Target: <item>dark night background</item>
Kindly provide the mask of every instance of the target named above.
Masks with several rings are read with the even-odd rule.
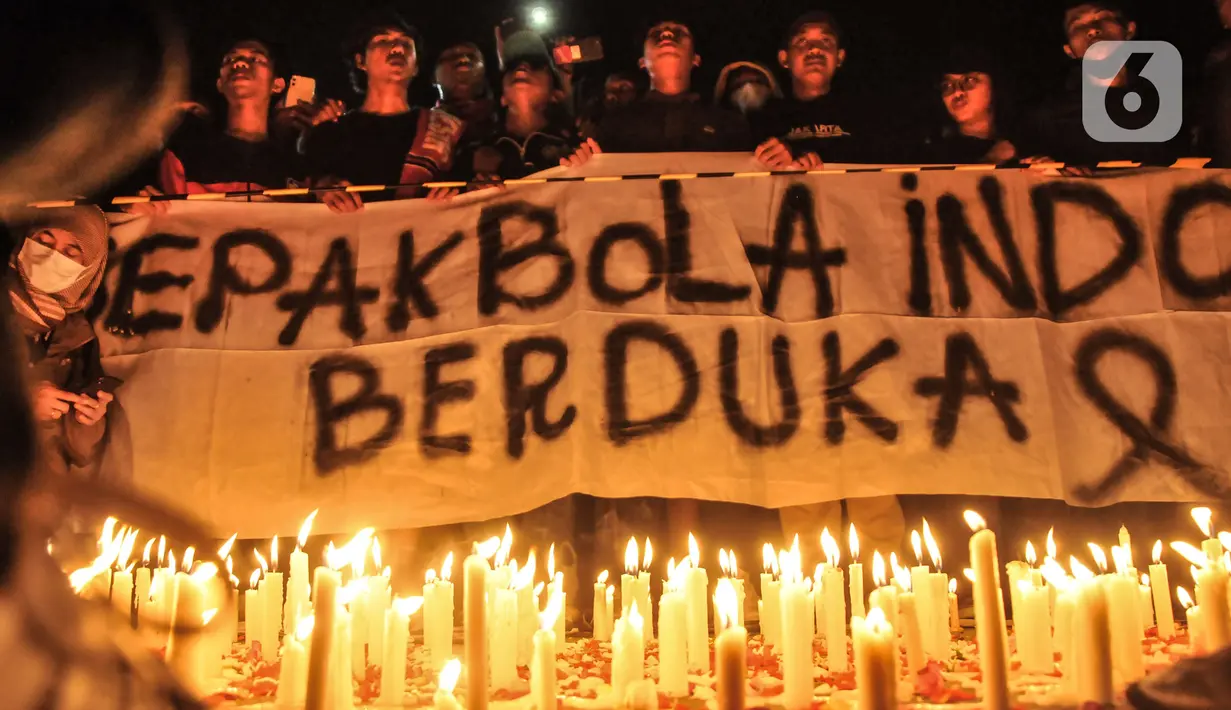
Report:
[[[214,84],[219,58],[228,39],[253,34],[273,41],[284,55],[281,75],[302,74],[318,79],[318,95],[339,98],[355,107],[340,50],[341,41],[362,13],[381,7],[393,8],[422,31],[426,41],[425,65],[412,88],[420,104],[432,101],[431,63],[444,44],[468,38],[478,42],[487,55],[490,74],[495,73],[493,28],[502,18],[525,14],[536,4],[548,7],[554,20],[547,35],[602,36],[607,58],[580,71],[596,83],[611,69],[635,69],[645,26],[652,19],[676,18],[691,23],[703,61],[693,87],[707,96],[723,63],[748,58],[772,64],[784,29],[803,10],[826,8],[837,14],[847,39],[848,60],[837,76],[836,86],[857,91],[909,134],[920,134],[939,108],[934,64],[957,42],[989,47],[1013,73],[1021,107],[1058,86],[1071,63],[1062,52],[1061,0],[949,0],[925,2],[898,0],[742,0],[737,2],[636,0],[542,0],[447,2],[352,0],[224,0],[150,4],[139,0],[82,1],[6,0],[0,9],[0,99],[0,153],[39,130],[49,117],[41,100],[79,96],[101,77],[116,72],[123,56],[140,57],[143,42],[150,42],[151,6],[175,18],[186,34],[192,58],[193,94],[196,99],[219,107]],[[1142,39],[1164,39],[1176,45],[1185,57],[1187,88],[1193,89],[1206,55],[1220,33],[1213,0],[1140,0],[1131,4]]]

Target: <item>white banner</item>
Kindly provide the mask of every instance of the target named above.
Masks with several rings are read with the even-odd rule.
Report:
[[[108,371],[127,380],[118,393],[128,421],[111,452],[139,488],[188,503],[219,528],[250,536],[293,533],[307,511],[320,506],[320,531],[425,526],[515,514],[575,491],[609,497],[648,495],[742,502],[771,507],[891,493],[978,494],[1057,498],[1088,506],[1124,500],[1189,500],[1220,492],[1228,486],[1231,336],[1231,252],[1222,240],[1231,225],[1231,179],[1218,172],[1174,170],[1096,180],[1051,179],[1016,171],[892,173],[543,184],[465,196],[445,205],[422,201],[370,204],[360,214],[334,215],[321,205],[175,203],[167,214],[121,224],[97,321]],[[655,173],[665,163],[639,156],[631,173]]]

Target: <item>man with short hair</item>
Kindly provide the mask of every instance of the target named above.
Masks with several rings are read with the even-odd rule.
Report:
[[[332,187],[352,185],[410,185],[395,191],[395,197],[418,197],[424,192],[417,184],[436,180],[452,167],[454,152],[464,130],[464,122],[441,109],[423,109],[410,106],[408,87],[419,71],[418,59],[423,47],[416,31],[395,15],[365,23],[355,35],[350,54],[352,85],[365,96],[360,108],[313,129],[304,142],[303,150],[314,187]],[[319,193],[321,200],[336,212],[351,212],[362,209],[363,201],[358,194],[339,190]],[[442,197],[449,192],[435,189],[428,197]]]
[[[847,57],[843,33],[835,17],[829,12],[813,11],[801,15],[790,25],[778,54],[778,62],[791,76],[790,92],[786,97],[769,101],[763,110],[749,117],[759,144],[755,154],[764,163],[774,168],[785,168],[794,161],[804,161],[808,168],[823,161],[842,163],[878,163],[885,154],[884,144],[888,136],[874,127],[872,118],[862,107],[857,97],[834,87],[834,79]]]
[[[1062,162],[1072,166],[1093,167],[1102,161],[1129,160],[1152,164],[1170,164],[1181,153],[1186,134],[1182,129],[1176,137],[1164,143],[1106,143],[1097,141],[1087,133],[1083,120],[1082,83],[1093,80],[1082,69],[1082,61],[1092,46],[1101,41],[1130,41],[1137,36],[1137,25],[1117,0],[1069,0],[1063,15],[1064,53],[1078,63],[1063,88],[1031,114],[1023,128],[1018,154],[1029,157],[1026,162]],[[1156,89],[1126,66],[1110,82],[1110,86],[1132,93],[1136,85],[1142,85],[1146,96]]]
[[[638,98],[637,77],[631,72],[622,71],[612,73],[607,76],[604,83],[603,104],[604,108],[610,110],[630,104]]]
[[[181,125],[168,139],[158,167],[158,188],[145,188],[147,194],[176,194],[256,190],[287,187],[289,180],[303,178],[302,163],[289,140],[273,140],[270,135],[271,106],[276,96],[286,89],[286,81],[278,75],[274,55],[267,43],[255,39],[243,39],[232,44],[222,57],[216,87],[226,100],[227,112],[223,130],[210,126],[206,118],[187,112]]]
[[[654,24],[647,32],[639,65],[649,74],[651,90],[641,99],[606,113],[593,138],[588,139],[565,164],[578,166],[598,152],[715,152],[752,150],[752,142],[746,121],[739,114],[702,101],[691,90],[691,73],[700,63],[691,30],[681,22],[668,20]]]
[[[435,63],[434,82],[439,98],[436,107],[465,121],[463,143],[482,139],[491,133],[498,125],[496,116],[498,103],[487,77],[484,55],[475,43],[463,40],[447,47],[439,55]]]

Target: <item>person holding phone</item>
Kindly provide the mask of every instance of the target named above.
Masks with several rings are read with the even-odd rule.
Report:
[[[28,373],[40,443],[39,474],[66,476],[73,467],[88,467],[99,460],[106,430],[108,406],[114,401],[114,381],[106,378],[102,368],[98,340],[85,313],[104,277],[108,249],[106,216],[96,206],[41,210],[13,226],[25,238],[10,257],[11,276],[6,288],[28,351]]]

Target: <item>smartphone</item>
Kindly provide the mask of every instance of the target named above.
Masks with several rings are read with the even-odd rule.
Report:
[[[554,47],[553,56],[556,64],[573,64],[600,60],[604,58],[602,43],[600,37],[595,36],[582,39],[571,44]]]
[[[300,102],[311,104],[315,101],[316,80],[314,78],[297,75],[292,75],[286,95],[285,105],[288,107],[298,106]]]
[[[99,391],[112,395],[124,381],[116,377],[105,375],[98,378],[88,385],[80,390],[78,394],[86,395],[92,398],[96,396]]]

